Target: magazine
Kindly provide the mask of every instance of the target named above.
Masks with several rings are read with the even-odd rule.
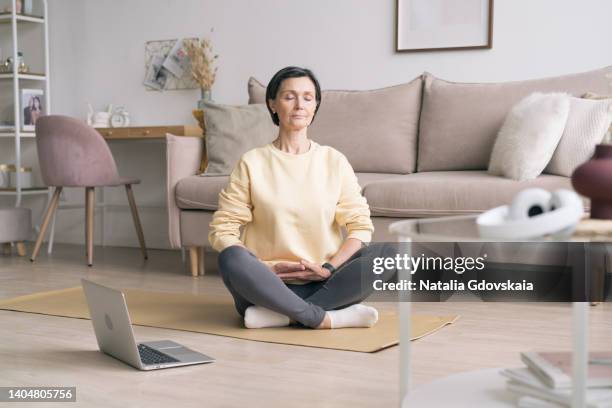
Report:
[[[522,396],[529,396],[547,401],[551,401],[568,407],[571,403],[572,397],[572,390],[568,389],[554,390],[550,388],[537,376],[528,368],[518,368],[514,369],[505,369],[500,372],[501,375],[509,379],[507,386],[508,390]],[[612,388],[593,388],[587,390],[587,407],[594,408],[612,408]]]
[[[182,39],[178,39],[164,61],[162,65],[168,71],[176,77],[181,78],[184,74],[184,73],[190,69],[190,59],[185,49]]]
[[[163,69],[164,58],[161,56],[153,56],[150,63],[143,83],[144,85],[156,90],[162,90],[165,88],[168,72],[164,67]]]
[[[572,352],[526,352],[521,354],[521,359],[534,373],[540,377],[545,384],[554,389],[565,388],[571,388],[572,384]],[[612,365],[608,364],[599,364],[589,363],[588,370],[587,387],[612,387]],[[591,352],[589,355],[590,361],[599,360],[599,361],[612,359],[612,352]]]

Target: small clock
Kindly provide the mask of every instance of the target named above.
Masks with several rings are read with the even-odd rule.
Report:
[[[130,121],[129,114],[123,107],[118,107],[111,116],[110,121],[110,125],[115,128],[120,127],[125,127],[129,126]]]

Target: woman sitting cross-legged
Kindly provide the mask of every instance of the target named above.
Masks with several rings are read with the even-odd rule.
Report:
[[[371,327],[378,321],[377,309],[359,303],[373,292],[372,282],[376,279],[389,280],[391,274],[373,275],[370,259],[376,245],[367,246],[373,231],[368,204],[363,196],[352,168],[344,155],[330,147],[320,145],[308,138],[307,131],[320,105],[321,93],[318,81],[310,70],[288,66],[275,74],[267,87],[266,100],[273,122],[279,127],[278,137],[272,143],[249,151],[242,156],[231,174],[229,183],[219,195],[219,206],[213,217],[209,239],[213,248],[219,251],[219,268],[223,281],[234,298],[237,310],[244,318],[246,328],[287,326],[293,321],[310,328],[327,329],[346,327]],[[343,241],[341,228],[346,227],[347,237]]]

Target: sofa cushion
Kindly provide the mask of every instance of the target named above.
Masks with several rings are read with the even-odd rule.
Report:
[[[441,80],[429,74],[424,74],[423,102],[420,120],[420,128],[418,150],[418,171],[473,170],[485,170],[487,166],[496,136],[508,112],[514,104],[532,92],[567,92],[579,97],[587,91],[605,94],[609,92],[609,80],[605,74],[612,72],[612,66],[594,71],[543,79],[498,83],[457,83]]]
[[[508,204],[516,193],[523,189],[530,187],[539,187],[549,190],[553,190],[561,188],[571,188],[571,180],[566,177],[551,175],[542,175],[536,179],[522,182],[490,175],[485,171],[448,171],[444,172],[427,172],[404,175],[398,178],[374,181],[366,185],[363,192],[369,204],[372,216],[405,217],[416,217],[439,216],[466,214],[481,212],[500,205]]]
[[[225,105],[209,102],[203,102],[203,106],[206,138],[205,136],[206,151],[208,162],[205,173],[212,175],[229,175],[240,158],[244,153],[254,148],[259,147],[271,142],[277,137],[278,129],[273,123],[264,104],[235,106]]]
[[[176,186],[175,195],[177,206],[182,209],[195,209],[216,210],[218,207],[218,196],[221,191],[229,181],[229,176],[203,176],[189,176],[179,181]],[[359,183],[362,188],[373,182],[393,179],[403,177],[399,174],[377,173],[356,173]]]
[[[308,131],[309,137],[321,144],[334,147],[345,155],[355,170],[359,172],[395,173],[404,174],[414,172],[416,167],[416,160],[418,125],[421,106],[422,79],[419,77],[408,83],[375,90],[359,91],[327,90],[322,92],[322,102],[315,118]],[[265,103],[265,86],[252,78],[249,81],[249,103]]]
[[[570,113],[561,139],[550,161],[544,171],[551,174],[555,174],[569,177],[577,167],[587,161],[593,156],[596,145],[602,142],[612,121],[612,98],[607,100],[592,100],[570,97]]]
[[[564,93],[540,93],[536,92],[525,98],[512,108],[505,120],[497,136],[492,152],[488,170],[490,174],[504,177],[520,181],[534,179],[540,175],[552,157],[563,134],[570,108],[569,96]]]
[[[361,173],[357,172],[359,173],[355,173],[358,180],[358,184],[361,186],[362,190],[368,185],[375,182],[386,180],[402,178],[404,175],[399,174],[383,173]]]

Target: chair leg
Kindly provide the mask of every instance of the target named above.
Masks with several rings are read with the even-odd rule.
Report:
[[[148,259],[148,253],[147,255],[146,245],[141,223],[139,217],[137,209],[132,188],[130,184],[126,184],[125,187],[131,211],[141,250],[143,256],[145,260]]]
[[[26,248],[24,242],[17,242],[16,245],[17,251],[19,256],[22,257],[26,256]]]
[[[205,275],[205,252],[204,247],[198,247],[198,275],[203,276]]]
[[[87,222],[88,216],[88,190],[89,189],[85,188],[84,214],[85,218],[84,227],[84,235],[86,244],[85,245],[85,256],[87,260],[88,258],[88,247],[87,242],[89,231],[89,223]]]
[[[95,187],[86,187],[86,232],[87,230],[86,238],[87,256],[87,260],[88,266],[93,266],[93,253],[94,219],[95,193]]]
[[[50,256],[52,254],[54,242],[55,228],[56,219],[57,215],[57,211],[56,211],[53,216],[51,222],[51,229],[49,235],[49,239],[47,245],[47,252]]]
[[[197,277],[199,272],[198,263],[198,251],[199,251],[198,247],[189,247],[190,263],[190,267],[191,273],[193,277]]]
[[[33,263],[37,256],[48,227],[51,218],[55,212],[59,203],[59,200],[62,189],[62,187],[56,187],[53,195],[41,224],[39,234],[32,253],[31,260]]]

